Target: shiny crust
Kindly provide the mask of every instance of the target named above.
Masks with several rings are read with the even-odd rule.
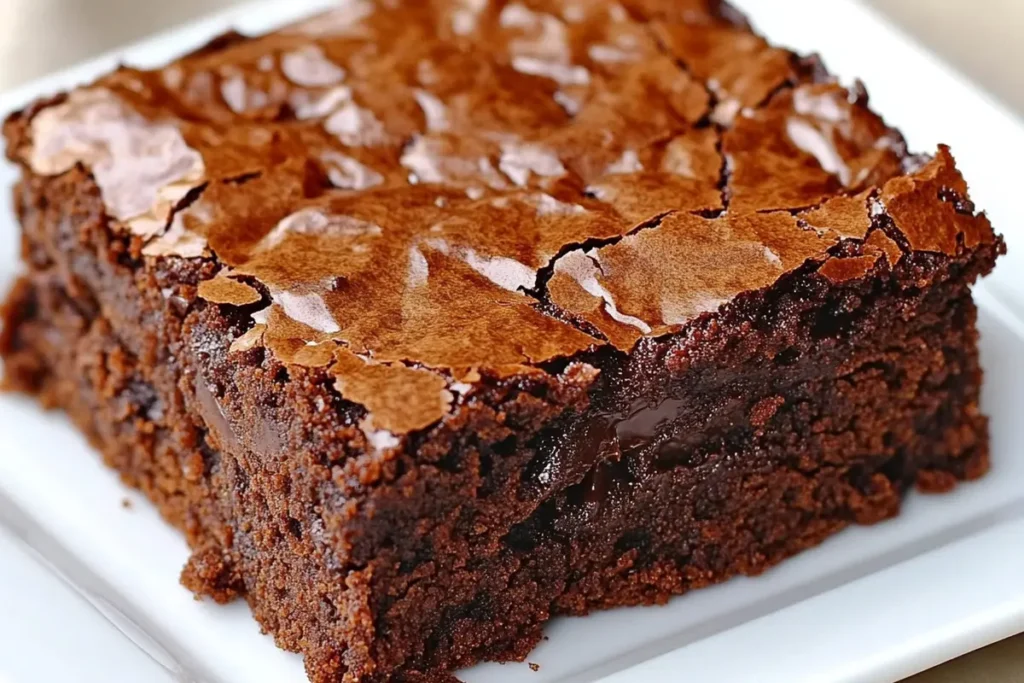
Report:
[[[236,341],[238,349],[264,345],[286,363],[335,367],[341,386],[353,380],[338,359],[359,356],[384,387],[403,382],[409,364],[435,373],[447,384],[473,370],[507,374],[610,343],[627,352],[642,336],[670,333],[746,291],[764,288],[809,260],[824,263],[842,239],[862,239],[885,216],[907,249],[952,253],[994,239],[985,219],[953,208],[968,195],[946,149],[916,172],[900,137],[869,110],[861,90],[849,91],[823,78],[821,69],[763,41],[720,3],[575,0],[494,3],[453,0],[381,4],[354,0],[331,12],[260,39],[230,35],[159,71],[125,69],[11,120],[9,154],[39,175],[55,175],[84,163],[99,184],[111,218],[145,241],[141,252],[150,259],[209,258],[222,264],[217,279],[198,293],[213,304],[253,307],[253,327]],[[422,421],[382,414],[381,423],[419,428],[444,417],[447,388],[414,395]],[[777,244],[800,244],[787,259],[774,254]],[[644,284],[650,271],[662,277],[656,290]]]

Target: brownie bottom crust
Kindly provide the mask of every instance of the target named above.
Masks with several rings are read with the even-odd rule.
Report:
[[[400,487],[386,488],[373,500],[378,516],[356,535],[346,565],[329,552],[320,489],[241,446],[221,405],[225,386],[251,398],[285,390],[287,398],[322,390],[296,375],[282,385],[279,371],[242,375],[228,353],[223,318],[213,309],[196,313],[124,264],[130,248],[107,230],[97,202],[82,199],[73,176],[20,190],[28,272],[6,302],[0,345],[8,388],[36,395],[46,407],[63,409],[127,483],[147,493],[168,521],[183,530],[195,553],[182,574],[187,587],[223,602],[241,595],[279,646],[305,654],[308,673],[316,683],[383,680],[467,666],[482,660],[522,659],[536,643],[548,618],[625,605],[650,604],[742,574],[755,575],[854,523],[872,524],[897,514],[906,490],[945,491],[988,468],[987,424],[977,407],[981,377],[970,283],[991,265],[995,252],[954,259],[904,259],[901,272],[881,273],[833,290],[800,291],[792,282],[748,306],[771,313],[747,331],[739,347],[721,346],[714,362],[680,361],[678,339],[661,340],[630,358],[592,358],[608,381],[630,389],[607,399],[548,401],[533,414],[537,425],[524,442],[504,436],[474,450],[456,448],[419,476],[415,497]],[[781,329],[787,350],[766,361],[762,346]],[[738,321],[723,318],[713,324],[734,330]],[[284,438],[272,427],[263,439]],[[627,446],[609,455],[610,441]],[[711,327],[703,346],[715,346]],[[905,284],[928,279],[928,288]]]

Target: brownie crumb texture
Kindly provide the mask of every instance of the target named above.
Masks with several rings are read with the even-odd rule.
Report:
[[[895,516],[908,489],[943,493],[989,469],[987,420],[977,407],[981,383],[972,287],[1005,248],[973,201],[948,147],[917,156],[871,107],[863,84],[843,88],[820,62],[771,45],[720,0],[348,0],[333,10],[263,37],[227,34],[159,70],[125,68],[14,113],[3,125],[8,157],[23,170],[15,192],[25,270],[0,310],[4,384],[67,414],[126,483],[144,492],[194,549],[180,579],[192,592],[224,603],[240,596],[279,646],[302,654],[313,683],[452,681],[450,672],[483,660],[524,661],[550,617],[654,603],[740,575],[755,575],[852,524],[870,524]]]

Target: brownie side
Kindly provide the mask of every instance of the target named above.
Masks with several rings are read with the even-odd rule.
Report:
[[[152,273],[132,266],[137,256],[138,242],[111,232],[96,185],[83,169],[55,178],[25,177],[14,189],[14,203],[22,229],[22,252],[27,271],[7,300],[2,341],[5,370],[4,387],[38,395],[45,406],[64,408],[101,451],[107,464],[119,469],[126,482],[148,494],[168,520],[186,532],[190,544],[196,544],[219,523],[212,508],[215,494],[201,475],[208,450],[204,435],[184,413],[181,396],[176,387],[181,361],[180,319],[184,312],[177,297],[165,296]],[[202,264],[183,264],[195,267],[192,278],[202,272]],[[78,391],[95,403],[75,399]],[[46,325],[57,329],[44,334]]]

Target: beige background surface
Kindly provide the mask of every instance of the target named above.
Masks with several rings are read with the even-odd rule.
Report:
[[[236,0],[0,0],[0,89],[22,83],[75,62],[219,8],[240,2]],[[909,32],[1024,116],[1024,0],[866,0],[905,28]],[[912,679],[912,683],[1024,683],[1024,635],[967,656]]]

